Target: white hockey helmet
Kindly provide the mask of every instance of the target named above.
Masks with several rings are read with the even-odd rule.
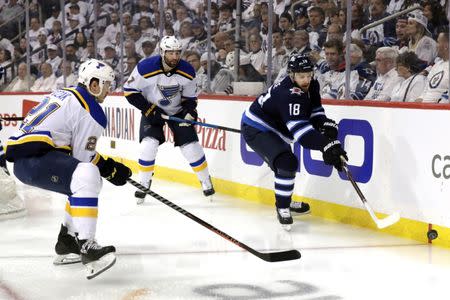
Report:
[[[165,51],[181,51],[182,49],[182,45],[180,41],[174,36],[165,36],[161,39],[160,44],[160,52],[163,57],[165,53]]]
[[[100,95],[103,90],[104,83],[108,81],[112,83],[114,82],[115,77],[113,69],[106,63],[96,59],[90,59],[80,65],[79,70],[78,82],[84,85],[92,95],[96,96],[96,97]],[[91,91],[89,87],[90,81],[95,78],[99,80],[100,92],[96,94]]]

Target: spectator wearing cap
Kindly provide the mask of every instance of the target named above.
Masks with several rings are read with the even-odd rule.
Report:
[[[51,91],[53,88],[57,79],[52,69],[52,66],[48,63],[43,63],[41,64],[40,69],[41,77],[37,78],[33,85],[30,89],[33,92],[44,92]]]
[[[309,20],[307,12],[307,8],[303,6],[299,6],[294,12],[294,26],[295,30],[299,30],[301,29],[306,30],[309,24]]]
[[[176,36],[178,36],[180,33],[180,28],[182,23],[185,22],[192,22],[192,19],[189,17],[187,8],[183,6],[180,6],[180,7],[176,9],[176,21],[174,22],[172,27],[173,27]]]
[[[17,77],[14,78],[3,91],[6,92],[10,92],[29,91],[29,87],[33,85],[35,80],[34,76],[28,74],[27,65],[27,64],[23,62],[19,64],[18,69]]]
[[[406,28],[406,33],[409,37],[408,50],[417,54],[420,59],[430,64],[433,62],[437,55],[437,47],[436,42],[428,35],[431,35],[427,28],[427,19],[420,10],[416,10],[408,14],[408,24]]]
[[[45,20],[44,27],[48,32],[52,32],[53,22],[56,20],[60,20],[58,21],[62,22],[62,15],[59,6],[55,5],[51,6],[51,16]]]
[[[425,66],[424,62],[418,58],[416,54],[412,52],[406,52],[401,54],[397,57],[396,66],[397,73],[400,77],[404,78],[404,81],[400,82],[393,88],[392,92],[391,101],[406,102],[414,102],[421,94],[425,88],[426,78],[425,76],[421,74]]]
[[[48,58],[45,62],[50,64],[52,67],[53,73],[54,71],[55,75],[59,68],[59,66],[61,63],[62,59],[58,54],[58,47],[54,44],[49,44],[47,47]]]
[[[107,44],[104,49],[104,53],[103,57],[104,57],[103,61],[107,63],[115,70],[117,66],[119,63],[119,59],[116,54],[116,50],[114,45],[110,44]]]
[[[448,91],[449,73],[449,58],[448,54],[449,50],[448,29],[438,34],[437,45],[438,57],[440,58],[433,66],[429,71],[426,82],[425,88],[421,95],[416,100],[416,102],[440,103],[449,103]]]
[[[77,4],[71,4],[73,5],[69,6],[69,15],[75,16],[79,16],[78,17],[80,24],[82,27],[86,25],[86,20],[85,16],[81,14],[80,10],[80,6]]]
[[[31,64],[37,66],[44,62],[48,57],[48,55],[46,51],[47,46],[47,31],[43,28],[41,28],[38,33],[38,37],[37,44],[35,44],[33,48],[33,52],[35,52],[31,57]]]
[[[115,11],[113,14],[112,12],[110,16],[111,18],[111,24],[106,27],[104,34],[105,39],[110,43],[114,43],[116,38],[117,33],[120,32],[120,26],[118,14]]]
[[[146,39],[142,41],[142,51],[141,55],[144,59],[145,58],[158,54],[155,51],[156,46],[156,42],[154,40]]]
[[[392,89],[405,79],[399,76],[396,70],[396,61],[398,54],[397,50],[390,47],[382,47],[376,50],[376,56],[375,60],[376,64],[377,78],[375,82],[372,86],[369,92],[364,99],[372,100],[391,101]]]
[[[80,16],[78,15],[69,15],[67,19],[68,19],[69,26],[67,27],[65,32],[66,34],[66,43],[74,43],[75,38],[76,34],[77,33],[82,31],[82,28],[80,24]]]
[[[57,78],[54,85],[54,89],[61,89],[66,87],[75,86],[77,85],[78,81],[78,77],[73,70],[73,66],[72,68],[73,63],[69,61],[64,62],[62,61],[58,67],[59,67],[59,71],[58,72],[62,75],[58,77]]]
[[[374,27],[367,29],[363,34],[362,39],[365,40],[366,44],[376,47],[388,46],[392,46],[396,41],[395,36],[395,22],[393,18],[380,24]],[[386,11],[386,7],[385,0],[370,0],[370,11],[369,18],[367,24],[372,23],[390,15]]]
[[[74,0],[70,0],[69,3],[66,4],[64,8],[66,16],[70,14],[70,8],[74,5],[78,5],[80,13],[80,15],[86,19],[88,16],[90,10],[89,9],[89,5],[88,3],[84,1]]]
[[[232,14],[233,10],[231,6],[224,4],[220,6],[219,13],[219,18],[218,23],[219,31],[226,31],[230,30],[235,27],[235,19],[234,19]]]

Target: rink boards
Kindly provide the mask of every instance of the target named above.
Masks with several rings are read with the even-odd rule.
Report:
[[[450,127],[449,108],[443,105],[400,104],[352,101],[325,101],[324,107],[328,116],[339,123],[340,131],[339,137],[348,154],[350,169],[370,204],[381,215],[399,211],[403,220],[384,231],[422,241],[427,241],[426,233],[430,226],[438,230],[439,238],[432,242],[441,245],[450,246],[450,187],[450,139],[447,132]],[[239,134],[216,129],[198,126],[197,131],[206,154],[209,168],[217,191],[250,200],[272,205],[274,201],[272,173],[259,157],[247,147]],[[375,228],[351,185],[343,175],[323,164],[320,152],[307,150],[295,143],[293,150],[300,162],[294,194],[296,199],[310,201],[314,215],[346,223]],[[137,171],[140,112],[135,109],[120,95],[108,96],[104,104],[109,123],[103,138],[99,141],[97,149],[100,153],[122,159]],[[252,98],[221,96],[202,96],[198,108],[200,121],[239,129],[242,112],[250,105]],[[178,149],[174,149],[170,132],[166,130],[167,142],[158,149],[156,176],[185,183],[199,186],[195,176]],[[10,94],[1,94],[0,116],[20,116],[29,110],[35,102],[43,98],[42,94]],[[0,134],[2,141],[17,128],[18,122],[4,122],[4,129]]]

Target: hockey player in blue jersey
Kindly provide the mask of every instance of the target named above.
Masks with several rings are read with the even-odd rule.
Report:
[[[99,104],[103,102],[109,91],[114,78],[114,70],[103,62],[92,58],[80,66],[79,73],[78,86],[55,91],[44,98],[40,104],[30,110],[16,134],[10,137],[7,143],[6,159],[14,164],[14,173],[19,180],[26,184],[67,195],[64,219],[55,248],[57,256],[53,264],[58,265],[81,262],[85,265],[88,279],[95,277],[112,266],[116,260],[114,246],[100,246],[95,239],[98,210],[98,196],[101,190],[103,177],[115,185],[123,185],[132,174],[128,167],[110,158],[105,159],[96,152],[96,144],[107,124],[107,120],[103,110]]]
[[[338,126],[334,121],[326,117],[324,109],[321,104],[320,88],[317,80],[313,79],[313,65],[307,56],[295,54],[288,62],[288,76],[280,82],[271,86],[266,93],[259,96],[243,114],[241,126],[243,136],[247,144],[257,153],[261,156],[273,171],[275,175],[275,187],[276,211],[279,222],[288,230],[293,222],[291,211],[299,213],[307,213],[310,209],[309,204],[302,202],[293,202],[291,199],[294,188],[295,177],[298,166],[298,160],[292,152],[290,144],[296,142],[309,149],[322,151],[324,162],[342,172],[342,164],[341,157],[347,158],[346,153],[337,139],[338,133]]]
[[[128,101],[142,112],[140,127],[140,153],[138,162],[140,173],[140,183],[146,187],[150,187],[153,174],[158,147],[165,142],[163,127],[166,121],[161,116],[162,114],[190,120],[197,120],[197,89],[194,68],[187,62],[181,59],[182,44],[173,36],[164,36],[160,42],[160,55],[153,56],[140,61],[131,74],[124,87],[124,94]],[[194,127],[187,123],[178,123],[167,120],[167,125],[173,133],[175,146],[179,146],[183,155],[197,175],[202,187],[204,196],[209,196],[215,193],[210,177],[204,152]],[[138,204],[143,203],[146,194],[141,191],[136,191],[135,195]]]

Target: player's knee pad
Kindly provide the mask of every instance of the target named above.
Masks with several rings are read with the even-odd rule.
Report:
[[[298,161],[295,155],[291,152],[283,152],[282,154],[278,155],[275,159],[273,163],[273,169],[276,175],[278,175],[284,177],[295,177],[297,169],[298,169]]]
[[[199,142],[195,141],[197,142],[191,142],[180,146],[180,149],[182,153],[188,161],[194,161],[198,160],[204,156],[204,151],[202,147]]]
[[[91,163],[80,162],[73,173],[71,182],[70,186],[72,193],[77,195],[77,197],[97,197],[100,192],[102,186],[102,182],[100,174],[98,167]]]
[[[152,137],[146,137],[141,141],[140,152],[140,158],[144,160],[148,160],[150,161],[155,159],[156,155],[159,145],[160,144],[158,140]]]

